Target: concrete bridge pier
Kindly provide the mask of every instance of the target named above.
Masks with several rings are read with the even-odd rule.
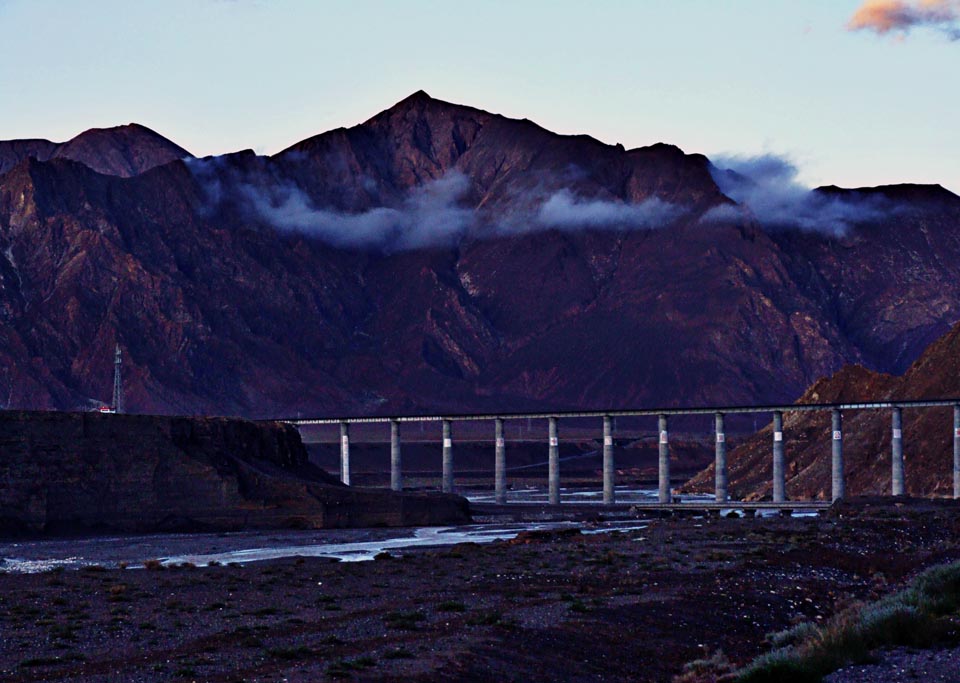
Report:
[[[842,435],[842,415],[840,410],[835,408],[832,412],[831,425],[832,423],[832,501],[837,501],[845,496],[844,467],[843,458]]]
[[[728,484],[727,459],[725,436],[724,413],[717,412],[715,418],[716,429],[715,432],[716,437],[715,450],[715,501],[721,503],[728,501],[728,493],[727,488]]]
[[[902,411],[900,407],[894,407],[892,410],[891,420],[892,424],[892,436],[891,440],[892,456],[891,491],[893,496],[903,496],[905,485],[904,466],[902,436]]]
[[[668,503],[672,502],[672,498],[670,482],[669,443],[668,438],[668,418],[666,414],[660,414],[659,419],[659,464],[658,473],[659,493],[658,498],[660,503]]]
[[[955,499],[960,499],[960,403],[954,406],[954,428],[953,451],[953,494]]]
[[[560,505],[560,499],[559,447],[557,417],[550,417],[548,421],[549,434],[548,467],[549,504],[553,505]]]
[[[400,425],[397,420],[391,420],[390,425],[390,434],[391,438],[390,447],[391,485],[391,489],[395,491],[403,490],[401,462]]]
[[[783,431],[783,414],[780,410],[773,413],[773,471],[772,494],[773,502],[783,502],[786,500],[785,491],[785,461]]]
[[[452,493],[454,489],[453,462],[453,448],[451,422],[446,419],[442,421],[442,492],[447,493]]]
[[[612,420],[610,416],[603,416],[603,448],[602,452],[603,464],[603,503],[607,505],[611,505],[615,503],[615,472],[613,438]]]
[[[506,474],[505,451],[504,422],[502,418],[495,418],[495,501],[498,505],[506,503]]]
[[[340,426],[341,456],[341,481],[346,485],[350,485],[350,448],[349,425],[346,421],[341,421]]]

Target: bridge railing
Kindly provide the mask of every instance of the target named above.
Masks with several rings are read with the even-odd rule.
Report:
[[[883,401],[752,406],[747,405],[682,408],[455,414],[302,418],[283,420],[299,427],[310,425],[339,425],[341,480],[350,485],[350,424],[390,424],[391,489],[402,491],[401,424],[440,422],[442,430],[442,464],[441,487],[444,492],[454,492],[453,422],[489,421],[493,423],[495,499],[497,503],[507,503],[505,422],[512,420],[547,420],[548,426],[548,499],[551,504],[560,504],[559,422],[563,419],[582,418],[600,418],[602,434],[603,503],[615,504],[614,418],[656,416],[658,420],[658,504],[671,504],[669,419],[676,416],[715,415],[715,502],[729,502],[727,487],[727,447],[725,429],[725,416],[764,413],[772,413],[772,503],[787,503],[785,492],[785,438],[783,428],[783,414],[791,412],[829,412],[831,416],[831,499],[835,501],[845,495],[843,448],[843,412],[854,410],[889,410],[891,415],[891,492],[895,497],[905,493],[902,421],[902,410],[944,407],[953,408],[953,496],[960,499],[960,398],[929,400]]]

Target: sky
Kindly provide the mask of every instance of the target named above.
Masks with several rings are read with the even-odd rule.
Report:
[[[201,156],[250,148],[267,155],[324,130],[360,123],[420,88],[437,98],[533,121],[559,133],[582,133],[631,148],[663,141],[710,156],[784,155],[798,164],[803,182],[851,187],[903,182],[938,183],[960,194],[960,0],[621,0],[488,0],[481,2],[410,0],[136,0],[0,0],[0,139],[38,137],[62,141],[86,129],[138,121]]]

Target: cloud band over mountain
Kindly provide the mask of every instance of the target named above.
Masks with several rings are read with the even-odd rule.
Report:
[[[798,168],[787,158],[770,154],[756,156],[735,156],[717,157],[714,162],[713,176],[723,193],[737,202],[739,206],[724,205],[712,209],[703,217],[703,221],[722,221],[743,219],[748,213],[763,225],[775,229],[789,228],[841,235],[857,224],[882,219],[885,214],[898,210],[893,203],[878,196],[836,195],[812,190],[798,181]]]
[[[409,191],[401,201],[353,212],[315,204],[308,193],[292,180],[278,174],[264,157],[251,167],[239,168],[224,157],[188,161],[207,198],[200,212],[212,215],[230,205],[248,219],[268,225],[279,231],[308,235],[337,247],[378,250],[389,253],[425,248],[452,248],[468,236],[479,238],[523,234],[547,230],[576,231],[619,231],[661,229],[690,214],[693,208],[654,198],[632,203],[615,199],[584,196],[569,188],[529,191],[513,199],[513,207],[502,207],[494,213],[481,211],[468,203],[473,181],[456,168]],[[718,205],[701,216],[700,222],[730,222],[754,220],[768,229],[797,229],[841,236],[858,224],[879,220],[900,210],[896,203],[878,195],[816,191],[799,183],[797,166],[785,157],[769,154],[757,156],[718,156],[710,172],[719,189],[737,204]]]
[[[453,247],[475,227],[484,224],[477,236],[501,236],[554,229],[567,231],[655,229],[669,224],[685,213],[687,209],[656,198],[637,203],[584,197],[566,188],[542,194],[530,192],[517,202],[525,208],[499,215],[482,217],[476,209],[463,203],[471,187],[471,179],[456,169],[413,189],[397,206],[377,206],[357,213],[317,206],[307,193],[291,180],[273,174],[265,162],[243,170],[234,166],[223,156],[189,161],[188,165],[206,194],[206,202],[200,211],[211,216],[229,203],[250,219],[263,222],[282,232],[293,232],[311,236],[338,247],[372,249],[393,252],[432,247]]]

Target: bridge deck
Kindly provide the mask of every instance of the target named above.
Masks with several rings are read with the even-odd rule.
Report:
[[[472,421],[491,421],[495,419],[513,420],[521,419],[577,418],[623,417],[668,415],[673,416],[689,415],[742,414],[784,412],[810,412],[840,410],[866,410],[889,409],[897,407],[904,409],[911,408],[949,407],[960,406],[960,397],[939,399],[907,400],[898,401],[894,400],[806,404],[766,405],[737,405],[681,408],[671,407],[633,409],[583,410],[488,413],[484,414],[430,414],[420,415],[319,417],[311,418],[281,418],[280,420],[296,426],[349,423],[353,424],[401,422]]]
[[[554,513],[567,512],[571,513],[638,512],[695,512],[737,510],[753,511],[768,510],[815,511],[828,509],[832,503],[825,501],[788,501],[784,503],[774,503],[770,501],[753,502],[733,501],[718,503],[711,501],[690,501],[678,503],[617,503],[609,506],[599,503],[563,503],[559,505],[553,505],[542,503],[470,503],[471,513],[478,515],[498,515],[539,511]]]

